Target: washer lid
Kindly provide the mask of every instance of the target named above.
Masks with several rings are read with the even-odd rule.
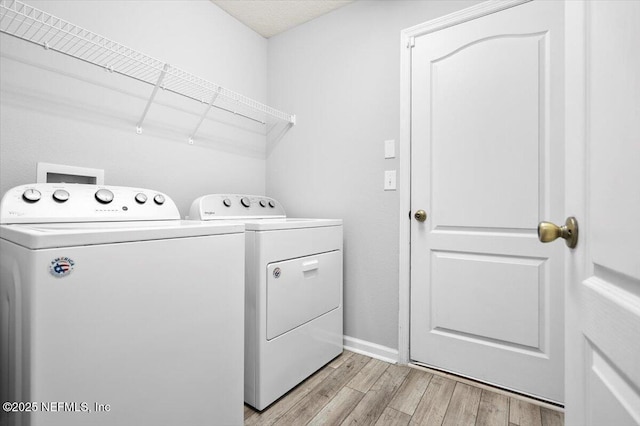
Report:
[[[320,227],[335,226],[342,226],[342,219],[316,219],[294,218],[282,218],[279,219],[244,220],[246,231],[262,231],[279,230],[296,229]]]
[[[178,220],[169,220],[165,221],[107,222],[67,223],[25,224],[0,225],[0,238],[12,242],[30,249],[38,249],[90,245],[127,242],[143,241],[240,233],[244,232],[244,224],[240,222],[226,221],[205,222]]]

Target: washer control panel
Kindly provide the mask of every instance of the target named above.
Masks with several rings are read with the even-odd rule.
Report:
[[[197,220],[226,219],[251,219],[274,218],[286,218],[284,208],[275,200],[271,198],[262,196],[235,194],[210,194],[198,198],[192,203],[188,219]]]
[[[180,219],[180,214],[175,204],[167,195],[154,190],[114,186],[58,183],[39,183],[14,187],[3,196],[0,206],[0,224],[19,223],[93,222],[99,221],[173,220]]]

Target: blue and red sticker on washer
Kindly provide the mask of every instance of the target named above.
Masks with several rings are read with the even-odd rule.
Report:
[[[49,267],[50,273],[55,277],[60,278],[68,276],[72,272],[74,268],[75,262],[71,258],[67,257],[58,257],[51,261]]]

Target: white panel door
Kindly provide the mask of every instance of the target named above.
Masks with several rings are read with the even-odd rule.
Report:
[[[566,297],[566,425],[640,425],[640,1],[572,1],[566,3],[567,33],[566,91],[567,157],[567,212],[579,219],[580,234],[577,249],[570,253]]]
[[[414,361],[551,400],[563,402],[563,247],[559,244],[539,244],[536,231],[539,220],[564,221],[563,58],[563,3],[534,1],[416,38],[412,54],[411,168],[412,172],[411,195],[412,213],[422,208],[428,215],[424,223],[411,219],[411,316],[410,357]]]

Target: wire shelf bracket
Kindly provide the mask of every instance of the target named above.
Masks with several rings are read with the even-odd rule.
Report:
[[[267,116],[288,123],[289,127],[296,124],[296,116],[273,108],[140,52],[66,21],[18,0],[0,0],[0,32],[41,46],[48,51],[55,51],[74,58],[150,85],[154,87],[143,113],[136,126],[137,134],[142,133],[142,125],[159,88],[202,103],[205,98],[211,100],[196,127],[189,137],[191,142],[210,109],[216,108],[266,125]]]
[[[213,105],[217,98],[219,94],[218,92],[213,95],[213,96],[208,104],[208,105],[203,112],[194,130],[191,134],[188,139],[189,144],[193,144],[195,136],[198,130],[205,118],[207,114]]]
[[[146,116],[155,97],[159,87],[160,87],[166,75],[169,65],[165,64],[162,71],[152,92],[141,117],[136,126],[136,131],[138,134],[142,134],[142,125]]]

